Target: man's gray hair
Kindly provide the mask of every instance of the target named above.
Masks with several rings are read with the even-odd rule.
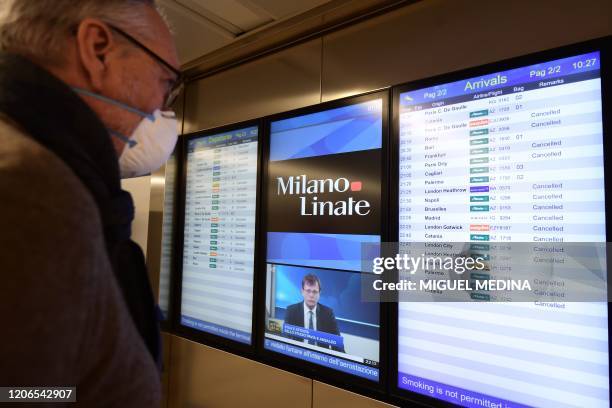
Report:
[[[75,33],[73,31],[84,18],[97,18],[127,31],[141,35],[148,38],[155,35],[143,17],[143,7],[152,7],[157,8],[156,0],[0,0],[0,50],[14,52],[44,63],[55,64],[61,64],[64,60],[64,51],[67,38]]]

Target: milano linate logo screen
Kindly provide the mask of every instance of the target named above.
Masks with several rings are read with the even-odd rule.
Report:
[[[281,263],[352,270],[359,270],[361,244],[365,242],[380,242],[381,222],[382,99],[362,103],[273,122],[271,128],[271,139],[267,186],[268,218],[267,222],[268,240],[268,261]]]
[[[369,101],[272,122],[266,189],[267,213],[266,318],[265,349],[372,381],[379,381],[380,339],[379,323],[380,311],[378,303],[361,302],[362,244],[380,244],[381,228],[381,184],[383,120],[383,99],[373,99]],[[309,323],[304,316],[304,304],[312,308],[313,301],[317,312],[316,322]]]

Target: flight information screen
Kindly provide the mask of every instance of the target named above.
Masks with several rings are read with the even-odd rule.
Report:
[[[599,51],[421,89],[411,90],[399,94],[399,241],[404,242],[464,242],[483,253],[501,243],[531,243],[606,242],[602,100]],[[398,348],[398,387],[467,407],[609,407],[608,313],[606,303],[567,302],[474,303],[415,302],[399,304]]]
[[[258,127],[250,127],[189,140],[187,147],[184,240],[181,313],[182,325],[247,344],[251,344],[254,263],[255,224],[256,214],[258,146]]]
[[[379,363],[380,311],[378,303],[361,301],[362,244],[380,244],[381,229],[383,110],[383,100],[380,98],[271,122],[270,149],[267,184],[267,223],[265,348],[270,351],[373,381],[379,381]]]

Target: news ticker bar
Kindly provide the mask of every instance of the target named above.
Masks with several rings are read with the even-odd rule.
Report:
[[[315,351],[319,349],[319,346],[311,345],[300,341],[269,333],[265,333],[266,339],[270,339],[274,341],[281,342],[291,345],[297,346],[302,348]],[[365,358],[358,356],[349,354],[345,352],[342,352],[331,349],[326,349],[325,353],[330,355],[348,360],[359,363],[365,364]]]
[[[275,352],[330,368],[375,381],[379,381],[379,369],[365,365],[352,362],[326,354],[298,347],[294,347],[289,344],[287,344],[269,339],[265,339],[264,347]]]
[[[57,402],[77,402],[76,395],[76,387],[0,387],[0,403],[27,403],[36,402],[40,403]]]

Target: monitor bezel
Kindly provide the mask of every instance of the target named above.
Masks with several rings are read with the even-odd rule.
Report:
[[[263,363],[355,392],[380,400],[386,400],[387,368],[387,351],[385,346],[387,342],[387,321],[388,313],[386,304],[380,303],[379,370],[379,381],[376,382],[305,361],[280,354],[264,348],[265,330],[263,326],[265,322],[266,259],[267,247],[266,231],[267,219],[267,192],[266,183],[268,176],[268,171],[271,123],[280,120],[320,112],[352,105],[376,99],[382,99],[383,103],[382,112],[381,183],[381,243],[388,238],[388,151],[390,87],[361,94],[334,100],[265,117],[263,134],[265,139],[264,160],[264,165],[262,173],[262,206],[259,239],[262,243],[260,261],[257,278],[260,283],[260,290],[257,297],[261,299],[257,313],[260,324],[257,342],[257,353]]]
[[[609,174],[609,166],[604,163],[612,150],[612,141],[606,140],[611,136],[610,131],[612,124],[612,112],[610,108],[612,101],[612,37],[605,37],[520,56],[444,74],[396,85],[392,89],[390,147],[390,226],[389,224],[391,241],[397,242],[399,237],[399,98],[401,93],[453,82],[483,75],[488,75],[499,72],[595,51],[600,51],[600,75],[602,86],[602,105],[604,174]],[[413,403],[433,407],[454,407],[458,406],[445,401],[402,389],[398,387],[399,374],[398,369],[398,304],[394,303],[390,308],[389,341],[389,399],[399,404]],[[612,237],[612,223],[609,216],[612,205],[612,177],[605,177],[606,241]],[[610,332],[612,325],[608,318],[609,362],[610,367]],[[612,309],[608,302],[608,316],[610,316]],[[608,276],[608,285],[610,285],[610,276]]]
[[[261,204],[261,172],[263,163],[262,159],[263,147],[262,119],[255,119],[192,132],[182,135],[179,142],[180,150],[178,155],[180,164],[178,182],[180,189],[178,193],[178,207],[176,239],[174,270],[176,270],[174,294],[175,294],[171,309],[172,316],[171,333],[202,344],[255,360],[255,355],[257,336],[257,295],[258,291],[257,268],[261,251],[259,240],[255,239],[255,244],[253,258],[253,289],[251,339],[251,343],[247,344],[193,328],[181,324],[181,315],[183,275],[184,240],[187,170],[188,154],[187,149],[188,143],[192,140],[213,136],[223,133],[257,126],[258,131],[256,192],[255,227],[255,237],[259,236]]]

